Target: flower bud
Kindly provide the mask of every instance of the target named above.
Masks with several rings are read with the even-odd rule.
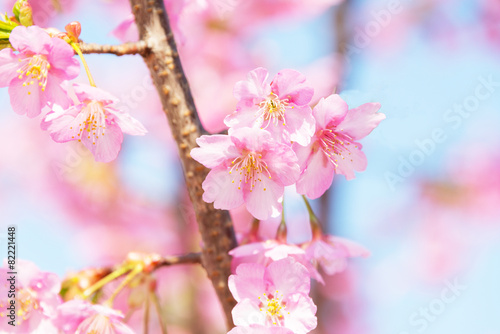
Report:
[[[19,18],[19,22],[24,26],[28,27],[33,25],[32,13],[32,9],[30,4],[26,1],[22,1],[20,7]]]
[[[65,29],[69,38],[74,42],[78,42],[81,31],[81,24],[77,21],[75,21],[70,23],[65,26]]]

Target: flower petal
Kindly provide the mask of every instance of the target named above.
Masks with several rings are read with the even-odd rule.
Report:
[[[191,157],[208,168],[214,168],[223,164],[227,160],[237,156],[236,148],[234,146],[229,135],[205,135],[196,139],[197,144],[201,147],[191,149]]]
[[[106,124],[106,128],[105,135],[100,137],[96,139],[92,136],[87,135],[86,131],[82,134],[81,139],[82,143],[91,151],[94,156],[95,161],[100,162],[105,162],[105,163],[113,161],[117,156],[120,150],[123,139],[123,134],[120,128],[115,124]]]
[[[268,75],[268,70],[262,67],[259,67],[249,72],[245,81],[240,81],[236,83],[233,93],[235,98],[239,100],[245,100],[254,102],[252,100],[266,97],[269,93],[269,88],[267,88],[268,84],[266,82]]]
[[[265,269],[263,265],[255,263],[242,263],[236,269],[236,274],[229,277],[228,286],[235,299],[239,302],[247,298],[252,299],[256,299],[256,297],[261,296],[265,291],[264,277]]]
[[[347,180],[351,180],[355,178],[355,174],[354,171],[364,171],[367,166],[367,159],[364,153],[361,151],[362,145],[358,143],[353,143],[347,146],[337,146],[340,152],[336,161],[337,165],[335,169],[336,174],[341,174],[345,176]]]
[[[52,47],[49,54],[47,58],[51,66],[50,72],[51,72],[65,80],[69,80],[73,79],[77,77],[79,73],[80,67],[78,60],[74,58],[74,52],[71,46],[67,43],[59,38],[55,37],[52,40]]]
[[[287,109],[285,117],[286,121],[286,130],[289,134],[289,139],[292,141],[304,146],[308,145],[310,143],[311,139],[315,132],[315,120],[312,114],[312,109],[308,106],[288,108]]]
[[[380,103],[366,103],[356,108],[349,110],[345,118],[337,127],[355,140],[358,140],[368,135],[372,130],[378,126],[380,122],[386,118],[385,114],[381,113],[377,113],[381,106]]]
[[[291,69],[284,69],[275,76],[271,84],[272,91],[281,99],[288,99],[288,103],[292,103],[298,106],[303,106],[308,104],[311,100],[315,90],[307,84],[305,76],[299,72]]]
[[[308,161],[307,168],[302,173],[296,185],[296,189],[299,194],[303,194],[312,199],[315,199],[321,196],[332,184],[335,170],[334,166],[324,154],[322,150],[318,149],[316,152],[312,153]]]
[[[260,311],[258,305],[254,303],[249,299],[243,299],[233,308],[232,313],[234,324],[237,326],[248,326],[253,324],[266,325],[266,316],[264,312]],[[256,299],[256,296],[253,296],[253,299]]]
[[[313,110],[313,114],[316,121],[316,129],[325,129],[329,124],[336,125],[342,121],[346,115],[348,111],[348,105],[338,94],[333,94],[326,98],[322,98],[318,103]]]
[[[17,70],[19,69],[19,63],[18,58],[20,57],[12,52],[14,51],[10,48],[7,48],[0,50],[0,87],[8,87],[11,81],[18,76]]]
[[[202,185],[204,191],[203,198],[204,201],[209,203],[213,202],[216,209],[223,209],[228,210],[236,208],[240,206],[244,203],[242,190],[238,188],[238,176],[229,174],[229,170],[224,167],[216,167],[210,171]]]
[[[19,114],[22,115],[26,114],[29,118],[34,118],[40,114],[45,104],[43,103],[44,99],[42,95],[41,88],[37,85],[31,85],[23,86],[23,82],[18,79],[14,79],[11,83],[8,90],[10,97],[11,105],[14,111]]]
[[[307,268],[290,257],[289,257],[273,262],[268,266],[264,276],[264,279],[273,284],[274,290],[278,290],[280,294],[285,296],[297,293],[304,293],[306,296],[310,290],[310,277]]]
[[[114,109],[106,105],[105,110],[114,116],[115,121],[121,129],[123,133],[126,133],[132,135],[144,135],[148,132],[142,124],[142,123],[137,120],[127,113]]]
[[[18,26],[12,30],[10,35],[9,40],[14,49],[18,51],[23,53],[28,52],[32,54],[41,54],[45,55],[49,54],[52,42],[50,36],[44,30],[37,26],[23,27],[25,26]]]
[[[244,193],[247,210],[257,219],[264,220],[273,217],[278,217],[282,210],[282,205],[279,200],[283,196],[284,190],[284,186],[279,184],[273,180],[266,177],[263,177],[262,179],[255,183],[255,187],[251,190]]]

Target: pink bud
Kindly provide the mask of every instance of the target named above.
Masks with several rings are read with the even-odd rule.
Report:
[[[81,24],[77,21],[75,21],[70,23],[65,26],[65,29],[68,35],[68,37],[75,42],[79,42],[78,41],[81,31]]]

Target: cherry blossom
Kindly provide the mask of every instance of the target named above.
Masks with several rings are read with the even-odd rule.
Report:
[[[353,109],[349,110],[346,102],[338,95],[334,94],[326,98],[321,99],[312,112],[316,121],[316,131],[310,144],[305,147],[295,144],[294,149],[297,154],[302,173],[297,183],[297,192],[313,199],[320,197],[331,185],[335,173],[344,175],[349,181],[355,177],[354,171],[362,171],[366,169],[367,161],[365,154],[361,150],[362,146],[356,141],[365,137],[386,117],[383,113],[376,113],[380,108],[380,103],[367,103]]]
[[[295,183],[300,172],[296,156],[290,147],[275,141],[267,131],[253,128],[241,128],[236,130],[230,129],[229,135],[222,135],[202,136],[196,140],[200,148],[194,148],[191,152],[191,156],[197,161],[212,169],[202,184],[204,190],[203,199],[207,202],[213,202],[216,209],[233,209],[245,204],[248,211],[255,217],[259,219],[265,219],[278,216],[282,209],[280,199],[284,192],[284,187]]]
[[[91,304],[85,301],[75,299],[67,302],[59,306],[57,310],[57,318],[53,321],[59,329],[65,333],[85,334],[90,333],[128,334],[134,333],[129,327],[122,322],[124,317],[120,312],[101,305]]]
[[[240,81],[235,84],[234,95],[239,101],[235,112],[225,118],[225,124],[230,127],[258,127],[270,131],[277,140],[282,140],[287,143],[296,142],[301,145],[308,145],[314,133],[314,120],[311,109],[308,105],[312,98],[314,91],[306,82],[305,76],[295,70],[287,69],[281,71],[273,78],[272,82],[268,84],[268,71],[263,68],[258,68],[248,73],[246,81]]]
[[[371,253],[362,246],[350,240],[330,235],[323,235],[322,237],[311,241],[303,245],[306,251],[307,258],[315,264],[319,264],[328,276],[345,270],[347,263],[347,258],[354,257],[368,257]]]
[[[242,327],[236,327],[227,333],[230,334],[293,334],[294,332],[287,328],[274,326],[272,327],[268,327],[260,325],[250,325],[252,326]]]
[[[38,116],[47,104],[57,104],[63,107],[69,107],[69,98],[61,86],[63,81],[75,78],[79,72],[79,62],[73,58],[74,53],[72,47],[59,38],[53,37],[37,26],[24,27],[19,25],[11,32],[9,40],[12,46],[18,53],[9,48],[4,49],[0,51],[0,87],[9,87],[9,92],[11,104],[14,111],[21,115],[25,114],[31,118]]]
[[[260,242],[255,242],[239,246],[230,251],[229,253],[233,258],[232,263],[232,267],[235,268],[242,263],[259,263],[267,267],[271,263],[288,257],[292,257],[307,268],[311,277],[324,284],[324,282],[320,274],[311,263],[309,257],[304,249],[296,245],[278,241],[279,240],[268,240]]]
[[[288,328],[297,334],[304,334],[316,328],[317,320],[315,316],[316,308],[312,300],[308,295],[310,288],[310,278],[307,270],[303,265],[289,257],[272,263],[267,268],[260,264],[242,264],[236,269],[236,274],[229,277],[229,287],[234,297],[238,303],[232,311],[233,319],[236,326],[248,326],[254,324],[271,327],[275,326]]]
[[[56,308],[61,304],[61,300],[59,296],[60,282],[56,274],[40,271],[33,262],[17,259],[16,269],[18,273],[15,277],[14,281],[16,285],[15,294],[16,298],[15,303],[16,311],[15,318],[16,328],[18,333],[44,333],[43,329],[53,328],[51,321],[56,315]],[[0,285],[0,332],[6,332],[10,333],[13,327],[7,323],[13,319],[9,318],[10,312],[9,308],[10,302],[8,298],[11,282],[7,280]],[[3,268],[0,268],[0,275],[5,279],[11,277],[5,261]]]
[[[83,143],[92,153],[96,161],[101,162],[110,162],[116,158],[121,148],[121,144],[123,140],[123,133],[127,133],[133,135],[143,135],[147,132],[141,123],[117,107],[118,99],[106,92],[98,88],[85,85],[75,84],[72,87],[77,98],[73,105],[62,113],[53,111],[47,115],[42,124],[42,128],[49,131],[54,141],[59,142],[65,142],[77,140]]]

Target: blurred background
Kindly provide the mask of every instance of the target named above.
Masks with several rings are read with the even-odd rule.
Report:
[[[353,107],[368,102],[380,102],[387,117],[362,143],[369,162],[367,170],[348,182],[338,175],[329,193],[313,203],[328,232],[360,242],[372,252],[371,258],[353,260],[345,272],[327,278],[326,286],[315,285],[313,294],[319,310],[320,325],[314,333],[373,334],[455,333],[500,334],[500,241],[500,2],[496,0],[343,0],[173,0],[166,3],[181,56],[204,127],[213,132],[224,129],[223,118],[235,108],[232,87],[256,66],[267,67],[272,74],[286,67],[304,72],[315,89],[315,101],[336,91]],[[74,143],[56,144],[40,127],[40,120],[17,116],[10,107],[7,89],[0,90],[0,217],[3,226],[17,225],[18,257],[35,262],[42,270],[54,272],[63,277],[71,271],[120,263],[129,251],[157,252],[164,255],[198,251],[200,243],[177,158],[177,151],[146,68],[140,56],[88,55],[87,60],[98,85],[121,99],[122,107],[142,122],[150,132],[145,137],[126,137],[119,158],[111,164],[95,163],[90,153]],[[168,308],[169,333],[223,333],[223,324],[210,283],[199,268],[183,266],[158,271],[162,301]],[[82,41],[113,44],[137,39],[126,0],[61,0],[57,1],[33,1],[35,24],[61,29],[74,20],[82,22]],[[290,188],[287,206],[290,242],[303,242],[310,238],[305,207]],[[232,212],[239,235],[247,231],[252,218],[242,210]],[[273,237],[277,225],[275,220],[261,225],[262,237]],[[3,0],[2,12],[11,11],[11,2]],[[203,323],[190,321],[193,316],[203,318]]]

